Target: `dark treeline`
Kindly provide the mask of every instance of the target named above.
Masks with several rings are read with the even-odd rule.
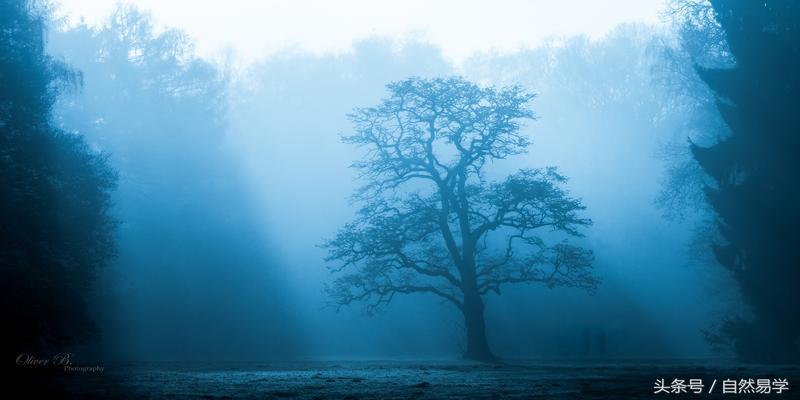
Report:
[[[733,275],[752,314],[749,319],[734,315],[724,320],[716,339],[732,341],[739,357],[752,361],[797,361],[800,357],[800,292],[796,289],[800,278],[800,159],[800,77],[800,3],[792,1],[740,1],[712,1],[713,11],[734,62],[733,67],[722,69],[698,67],[699,76],[717,96],[717,107],[728,128],[727,132],[717,132],[720,138],[710,146],[691,144],[691,150],[695,159],[712,180],[705,190],[707,200],[714,212],[719,237],[714,240],[713,252],[717,261]],[[701,12],[709,9],[694,4]]]
[[[0,187],[0,259],[2,302],[6,356],[10,359],[23,352],[58,351],[96,337],[97,330],[87,304],[87,298],[98,269],[107,265],[114,253],[113,230],[116,223],[109,213],[111,192],[117,180],[106,154],[92,150],[81,135],[63,131],[52,122],[53,105],[60,93],[80,87],[82,74],[45,53],[45,10],[36,3],[12,0],[0,4]]]

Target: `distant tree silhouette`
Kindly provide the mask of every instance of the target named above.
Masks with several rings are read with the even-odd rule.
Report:
[[[290,334],[293,324],[284,304],[271,299],[283,298],[286,290],[274,276],[272,255],[266,248],[261,224],[254,216],[258,207],[252,200],[229,136],[227,77],[224,72],[196,55],[190,37],[176,29],[158,29],[151,15],[131,5],[119,4],[102,24],[95,26],[80,24],[52,35],[52,48],[85,74],[82,94],[57,103],[56,116],[65,129],[75,129],[114,154],[111,165],[121,173],[114,195],[114,213],[125,223],[116,238],[118,255],[100,279],[109,283],[94,294],[98,302],[114,304],[115,308],[98,307],[98,324],[134,337],[138,358],[152,351],[164,356],[159,344],[181,341],[185,346],[175,347],[176,357],[198,351],[233,358],[235,353],[253,357],[288,354],[296,349]],[[191,335],[192,342],[184,341],[185,335]],[[114,350],[128,351],[127,345]],[[268,336],[282,340],[263,340]],[[141,338],[158,337],[158,341]]]
[[[107,156],[92,150],[80,136],[58,130],[51,122],[51,109],[61,90],[80,85],[80,74],[45,54],[44,32],[45,10],[37,1],[10,0],[0,3],[0,131],[0,278],[4,322],[3,336],[11,353],[62,350],[88,339],[95,331],[85,300],[92,283],[94,272],[114,255],[112,234],[115,223],[109,216],[109,193],[115,185],[115,173],[107,166]]]
[[[796,361],[800,359],[800,253],[800,113],[800,1],[724,1],[712,0],[711,4],[735,61],[735,67],[724,69],[698,69],[699,77],[718,95],[717,107],[731,132],[709,148],[691,144],[691,150],[696,160],[714,182],[705,189],[707,200],[715,212],[721,240],[712,247],[720,264],[729,270],[739,286],[744,300],[752,310],[752,319],[731,318],[725,323],[720,333],[722,338],[732,340],[737,353],[743,359],[754,361]]]
[[[592,252],[567,242],[569,236],[580,236],[579,229],[591,223],[578,215],[585,207],[561,188],[566,179],[553,168],[521,170],[495,183],[486,178],[485,167],[494,161],[525,152],[530,142],[519,131],[521,120],[534,118],[528,106],[533,96],[517,86],[499,89],[483,88],[459,78],[425,80],[413,78],[387,85],[391,96],[375,107],[358,109],[349,115],[356,132],[343,140],[366,149],[365,157],[353,164],[367,183],[354,195],[363,205],[354,221],[349,223],[324,245],[330,250],[327,259],[337,277],[327,290],[338,307],[362,301],[369,312],[389,303],[396,294],[431,293],[449,301],[463,313],[467,339],[465,358],[480,360],[493,359],[485,332],[483,296],[493,292],[499,294],[504,284],[539,282],[551,287],[562,285],[593,289],[599,282],[591,273]]]

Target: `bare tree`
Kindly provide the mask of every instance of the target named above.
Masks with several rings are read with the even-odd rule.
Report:
[[[488,182],[483,169],[493,161],[524,153],[531,142],[519,132],[521,120],[534,118],[528,106],[534,96],[518,86],[502,88],[482,88],[461,78],[431,79],[412,78],[387,85],[391,95],[376,107],[357,109],[349,115],[356,132],[343,140],[366,149],[364,158],[354,164],[365,184],[354,196],[363,205],[355,219],[325,243],[331,270],[337,277],[327,289],[337,307],[361,301],[369,313],[390,302],[397,293],[432,293],[454,304],[464,314],[467,340],[465,358],[480,360],[492,359],[493,355],[486,340],[483,296],[491,292],[499,294],[504,284],[538,282],[550,287],[561,285],[594,289],[600,281],[591,274],[592,252],[570,244],[566,238],[580,235],[579,229],[592,222],[577,215],[584,207],[580,201],[569,197],[560,186],[566,179],[553,168],[521,170],[497,182]],[[545,238],[539,232],[549,232]]]

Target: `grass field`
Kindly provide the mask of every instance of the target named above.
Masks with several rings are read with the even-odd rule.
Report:
[[[452,362],[363,362],[323,362],[208,364],[149,364],[118,366],[104,366],[103,372],[53,371],[47,376],[27,376],[21,383],[28,386],[27,391],[46,390],[65,398],[206,399],[492,399],[498,398],[529,399],[627,399],[725,398],[786,399],[800,398],[800,370],[797,366],[723,365],[706,362],[687,362],[559,363],[508,361],[491,364]],[[789,388],[781,393],[722,394],[722,381],[726,379],[787,379]],[[702,394],[696,394],[687,388],[685,394],[664,393],[654,394],[656,379],[664,379],[668,385],[675,379],[703,379]],[[709,388],[716,378],[715,388]]]

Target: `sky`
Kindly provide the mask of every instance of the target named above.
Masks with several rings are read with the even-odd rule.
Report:
[[[399,48],[409,40],[430,43],[441,50],[444,58],[458,65],[471,56],[478,54],[506,54],[535,46],[548,37],[585,34],[598,39],[619,24],[630,22],[663,24],[660,14],[665,0],[609,0],[603,1],[571,0],[549,1],[498,0],[492,1],[460,0],[409,0],[398,2],[359,0],[330,1],[320,0],[275,1],[233,0],[223,1],[197,0],[127,0],[143,9],[151,12],[160,27],[176,27],[186,32],[194,39],[198,55],[211,60],[231,53],[246,63],[284,52],[307,52],[319,55],[351,52],[355,43],[370,37],[390,38]],[[73,23],[81,20],[93,25],[101,23],[118,3],[112,0],[60,0],[59,13]]]

